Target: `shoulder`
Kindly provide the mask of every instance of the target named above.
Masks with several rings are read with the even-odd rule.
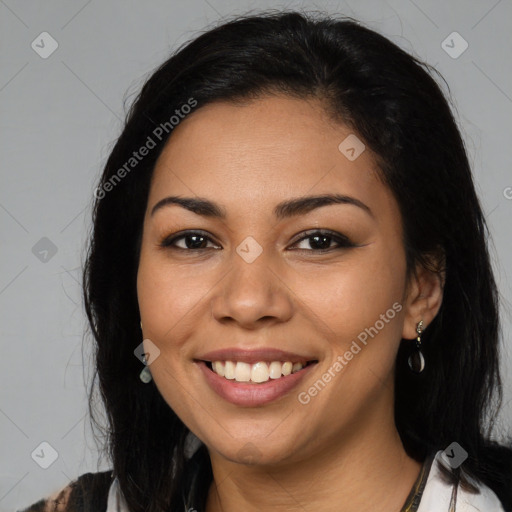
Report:
[[[101,472],[83,474],[64,488],[52,495],[42,499],[26,508],[16,511],[19,512],[79,512],[86,511],[103,512],[107,510],[107,503],[110,486],[112,482],[112,470]]]
[[[442,475],[441,466],[448,467],[441,457],[442,451],[438,451],[432,464],[417,512],[428,512],[442,510],[451,510],[450,506],[455,502],[457,512],[473,512],[476,510],[481,510],[487,512],[506,512],[496,494],[487,486],[480,482],[472,482],[479,492],[476,493],[470,492],[459,486],[455,486],[446,482]]]

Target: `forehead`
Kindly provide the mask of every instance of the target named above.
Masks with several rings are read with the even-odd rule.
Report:
[[[359,153],[364,145],[345,124],[333,122],[318,99],[305,100],[282,96],[269,96],[241,104],[218,102],[201,107],[184,119],[174,130],[155,167],[148,207],[169,194],[208,197],[225,206],[227,210],[240,210],[243,206],[255,209],[268,207],[292,196],[338,192],[356,197],[364,202],[385,207],[392,199],[389,191],[378,177],[378,168],[370,150],[366,148],[353,160],[353,152],[345,153],[348,145]]]

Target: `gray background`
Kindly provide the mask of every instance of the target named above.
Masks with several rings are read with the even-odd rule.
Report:
[[[512,209],[511,136],[510,120],[512,116],[511,58],[512,0],[412,1],[408,0],[325,2],[259,2],[218,0],[86,1],[30,1],[0,0],[0,82],[1,178],[0,201],[1,270],[0,279],[0,331],[3,357],[0,361],[0,511],[15,510],[57,490],[82,473],[110,468],[106,461],[97,466],[98,455],[86,416],[86,383],[91,375],[89,336],[81,350],[85,323],[80,290],[80,269],[84,259],[84,246],[90,225],[92,191],[122,123],[124,98],[131,100],[148,73],[168,57],[168,52],[224,16],[269,7],[317,9],[356,17],[406,49],[439,68],[450,85],[484,207],[494,239],[493,258],[503,302],[505,399],[497,435],[512,423],[511,324],[512,243],[510,225]],[[48,469],[42,469],[30,456],[42,441],[52,445],[59,457]],[[30,45],[45,30],[59,43],[56,52],[44,60]],[[447,54],[441,43],[455,30],[468,42],[469,48],[456,59]],[[448,42],[457,51],[461,41]]]

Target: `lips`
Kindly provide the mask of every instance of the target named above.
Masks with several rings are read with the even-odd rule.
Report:
[[[236,405],[251,407],[263,405],[272,401],[276,400],[290,391],[308,374],[318,361],[314,356],[293,353],[275,349],[246,350],[231,348],[211,352],[201,355],[195,360],[211,389],[224,399]]]

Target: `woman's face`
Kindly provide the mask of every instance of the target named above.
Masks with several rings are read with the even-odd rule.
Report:
[[[209,104],[192,113],[176,127],[155,168],[146,211],[137,286],[146,352],[158,347],[160,354],[149,364],[154,381],[166,402],[215,455],[234,461],[268,463],[298,461],[349,439],[354,432],[393,423],[393,379],[395,355],[402,337],[414,337],[414,320],[409,313],[401,219],[396,201],[377,176],[374,158],[345,126],[330,121],[317,100],[305,101],[282,96],[268,96],[242,106],[225,103]],[[189,208],[172,202],[159,203],[170,196],[190,199]],[[339,202],[314,200],[313,196],[340,196]],[[192,200],[212,203],[193,211]]]

